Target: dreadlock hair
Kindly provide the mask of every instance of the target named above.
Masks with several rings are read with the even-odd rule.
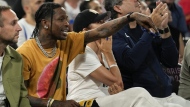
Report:
[[[45,3],[44,4],[40,6],[35,15],[35,19],[36,25],[32,34],[32,37],[36,37],[38,35],[40,26],[41,24],[41,20],[44,19],[50,19],[51,21],[51,27],[50,27],[52,31],[52,22],[54,11],[54,9],[62,7],[60,6],[62,5],[55,3],[51,2],[47,2]]]
[[[106,11],[110,11],[111,13],[111,19],[113,19],[117,18],[118,12],[115,11],[113,7],[116,5],[122,5],[122,1],[124,0],[104,0],[104,9],[105,7]]]

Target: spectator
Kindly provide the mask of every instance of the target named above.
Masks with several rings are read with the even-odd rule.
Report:
[[[83,3],[80,4],[80,9],[81,13],[83,10],[90,9],[96,10],[97,12],[102,13],[102,11],[103,11],[101,6],[98,0],[87,0],[89,1],[85,0],[81,2]]]
[[[33,31],[36,24],[35,21],[35,14],[37,10],[44,2],[44,0],[22,0],[22,6],[24,10],[26,15],[21,19],[20,19],[18,23],[19,23],[19,24],[23,30],[19,33],[19,37],[17,45],[20,46],[27,40],[30,39],[31,35],[32,37],[32,31]]]
[[[179,3],[182,8],[185,15],[186,22],[188,26],[189,32],[190,30],[190,9],[189,4],[190,6],[190,1],[188,0],[180,0]]]
[[[170,11],[171,11],[172,15],[172,19],[173,21],[168,24],[174,28],[177,28],[182,34],[183,38],[184,36],[185,42],[186,43],[190,36],[190,33],[189,33],[185,19],[184,13],[182,9],[179,5],[175,3],[175,0],[162,0],[160,1],[166,2],[168,6]]]
[[[27,97],[27,92],[22,75],[22,70],[23,64],[21,55],[17,53],[14,49],[9,46],[10,43],[15,43],[18,41],[18,37],[19,31],[21,31],[22,30],[18,23],[17,24],[18,19],[14,11],[12,11],[10,7],[6,6],[0,6],[0,52],[0,106],[3,107],[31,107],[29,101]]]
[[[113,52],[122,75],[124,85],[124,89],[128,89],[132,87],[142,87],[146,89],[152,96],[157,97],[166,97],[172,94],[172,87],[170,78],[165,74],[161,66],[161,63],[168,67],[176,67],[178,60],[178,53],[173,40],[170,33],[167,25],[168,21],[168,14],[166,10],[167,5],[165,3],[158,12],[154,11],[161,17],[165,18],[165,23],[159,24],[162,20],[154,20],[155,25],[160,29],[165,29],[165,31],[160,32],[160,37],[156,34],[150,33],[145,30],[134,21],[132,19],[131,23],[125,25],[123,28],[113,35]],[[105,0],[105,9],[112,12],[111,16],[113,19],[124,16],[129,13],[134,12],[139,12],[140,10],[139,4],[137,0]],[[158,13],[166,13],[164,14],[160,14]]]
[[[66,11],[68,14],[69,26],[69,30],[72,31],[73,29],[72,30],[73,26],[72,28],[74,21],[74,20],[77,14],[80,12],[79,7],[81,3],[82,0],[65,0],[65,7]]]

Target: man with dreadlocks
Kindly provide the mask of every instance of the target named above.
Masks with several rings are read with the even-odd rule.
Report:
[[[103,24],[97,28],[89,31],[79,32],[80,33],[72,32],[68,32],[69,25],[67,20],[67,16],[65,10],[60,4],[52,3],[44,3],[38,10],[35,15],[36,26],[33,32],[33,38],[27,41],[20,47],[16,50],[23,56],[24,66],[23,73],[25,81],[25,84],[27,88],[29,93],[28,97],[32,106],[49,107],[77,107],[80,105],[72,100],[65,101],[66,99],[66,68],[71,61],[80,53],[84,52],[85,46],[88,43],[94,41],[98,39],[107,37],[111,35],[118,30],[124,25],[132,20],[136,20],[138,23],[147,29],[152,28],[156,29],[153,24],[152,20],[147,16],[136,12],[108,22]]]

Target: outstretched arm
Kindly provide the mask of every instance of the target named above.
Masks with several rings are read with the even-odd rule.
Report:
[[[135,12],[131,14],[129,18],[129,14],[125,16],[118,18],[103,24],[97,28],[92,30],[87,31],[85,34],[85,44],[89,43],[90,42],[94,41],[98,39],[107,37],[113,34],[120,29],[125,25],[130,22],[129,19],[133,19],[136,20],[137,23],[145,28],[149,30],[149,28],[153,28],[156,32],[157,30],[152,21],[150,17],[146,15],[136,12]]]

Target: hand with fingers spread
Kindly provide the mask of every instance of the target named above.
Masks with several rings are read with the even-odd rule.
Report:
[[[116,94],[124,90],[122,89],[124,88],[122,88],[118,85],[115,83],[113,85],[109,86],[108,91],[110,95]]]
[[[54,101],[51,106],[52,107],[80,107],[80,105],[76,102],[73,100],[62,101],[54,100]]]

